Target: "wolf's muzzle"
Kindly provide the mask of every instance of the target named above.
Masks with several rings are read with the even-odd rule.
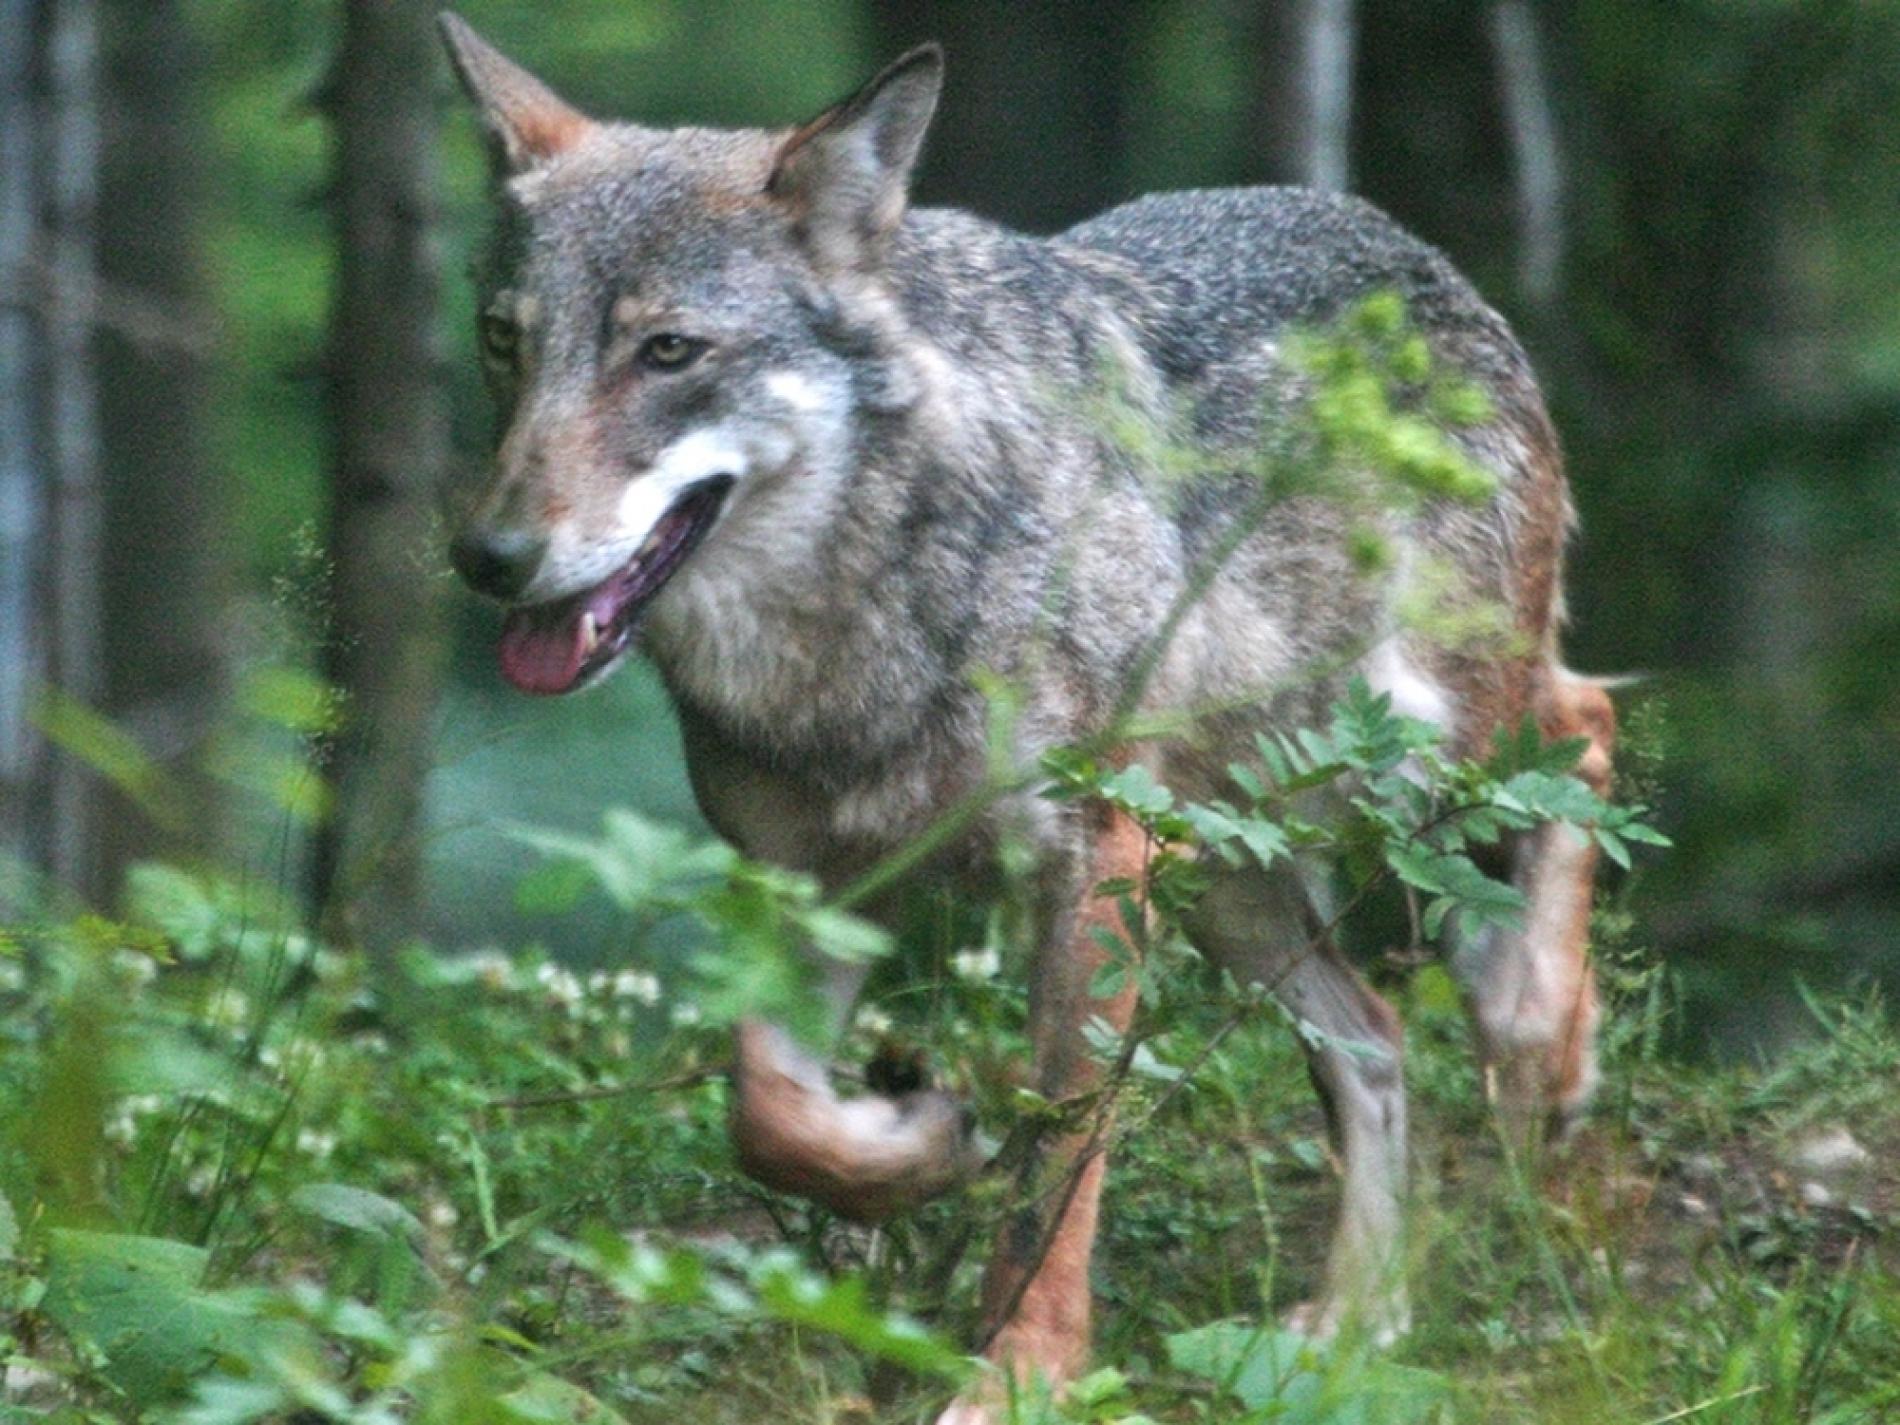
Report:
[[[548,547],[548,540],[522,531],[476,527],[464,531],[452,541],[449,552],[450,562],[461,577],[476,591],[505,602],[515,599],[526,589],[539,569]]]

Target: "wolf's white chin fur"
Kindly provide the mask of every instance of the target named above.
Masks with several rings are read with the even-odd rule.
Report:
[[[564,520],[549,529],[550,548],[539,575],[527,591],[523,603],[541,603],[565,598],[594,587],[632,561],[652,537],[661,521],[683,493],[703,480],[723,475],[741,481],[756,464],[743,445],[724,429],[715,426],[692,431],[663,449],[648,471],[629,482],[614,510],[612,525],[605,539],[598,528],[581,519]]]
[[[717,427],[692,431],[664,449],[648,473],[630,482],[616,509],[617,544],[635,552],[641,547],[682,492],[702,480],[722,475],[742,480],[751,463],[742,447],[725,431]]]

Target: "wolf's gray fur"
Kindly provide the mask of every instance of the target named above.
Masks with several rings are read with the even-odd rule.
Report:
[[[1360,200],[1285,188],[1188,192],[1142,198],[1049,239],[1024,236],[960,212],[908,210],[903,192],[937,96],[936,51],[909,55],[847,102],[796,131],[659,130],[585,120],[453,21],[450,44],[497,144],[499,221],[481,281],[507,428],[492,480],[468,501],[464,538],[510,555],[511,601],[544,609],[541,652],[567,634],[561,610],[632,566],[681,495],[715,479],[735,482],[702,538],[645,605],[640,637],[679,707],[694,784],[709,820],[745,850],[844,883],[916,835],[992,773],[986,674],[1016,688],[1016,758],[1105,732],[1117,715],[1219,710],[1183,736],[1126,747],[1188,796],[1213,796],[1252,728],[1311,718],[1354,670],[1471,746],[1528,710],[1558,730],[1558,567],[1568,508],[1554,443],[1526,357],[1504,322],[1437,253]],[[1494,414],[1454,437],[1498,481],[1495,499],[1383,516],[1397,574],[1370,578],[1346,550],[1355,514],[1322,495],[1300,492],[1260,510],[1262,453],[1302,449],[1307,386],[1284,344],[1379,290],[1397,290],[1436,363],[1486,391]],[[1300,1011],[1337,1035],[1392,1043],[1392,1074],[1322,1056],[1317,1068],[1346,1145],[1348,1206],[1317,1330],[1362,1307],[1396,1329],[1404,1309],[1387,1277],[1404,1128],[1390,1013],[1331,956],[1309,967],[1260,927],[1289,888],[1238,884],[1212,897],[1203,943],[1280,986]],[[1058,958],[1088,892],[1090,820],[1024,792],[991,808],[955,858],[979,866],[1002,827],[1035,839],[1049,888],[1048,959]],[[1447,650],[1400,626],[1394,605],[1407,571],[1450,569],[1461,597],[1499,606],[1516,632],[1509,648]],[[1038,970],[1042,1008],[1087,1004],[1067,972]],[[1080,1044],[1050,1048],[1037,1072],[1059,1086],[1075,1073]],[[1190,600],[1213,555],[1244,517],[1259,521]],[[693,344],[679,370],[654,365],[678,336]],[[1585,993],[1576,973],[1549,993]]]

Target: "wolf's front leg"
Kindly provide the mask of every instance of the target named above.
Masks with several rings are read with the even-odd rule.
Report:
[[[968,1112],[950,1095],[927,1087],[889,1096],[873,1092],[845,1099],[834,1090],[825,1064],[804,1051],[778,1026],[754,1020],[739,1025],[730,1131],[742,1169],[761,1184],[820,1204],[852,1221],[875,1222],[935,1197],[973,1173],[981,1165]]]
[[[1040,1377],[1058,1387],[1084,1367],[1089,1349],[1091,1312],[1089,1267],[1105,1167],[1105,1120],[1093,1129],[1039,1144],[1019,1176],[1018,1193],[1029,1200],[1005,1222],[985,1277],[979,1344],[986,1359],[1021,1383]],[[1115,897],[1097,896],[1096,885],[1109,879],[1142,879],[1148,844],[1140,827],[1106,808],[1088,811],[1088,853],[1051,886],[1045,930],[1030,988],[1030,1020],[1035,1088],[1053,1102],[1094,1088],[1100,1076],[1085,1030],[1096,1017],[1120,1031],[1127,1027],[1137,999],[1132,977],[1117,994],[1104,1000],[1090,995],[1091,982],[1108,957],[1093,932],[1124,933]],[[993,1377],[942,1415],[938,1425],[986,1425],[1000,1418],[1005,1385]]]
[[[952,1096],[924,1085],[846,1097],[834,1090],[828,1064],[799,1046],[783,1028],[763,1021],[747,1020],[737,1028],[730,1133],[740,1165],[749,1176],[770,1188],[813,1201],[852,1221],[875,1222],[941,1194],[976,1171],[981,1165],[970,1113]],[[828,1040],[833,1046],[841,1038],[865,976],[865,964],[827,961],[819,967],[830,1017]]]

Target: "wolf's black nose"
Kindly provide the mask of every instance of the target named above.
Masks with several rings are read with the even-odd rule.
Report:
[[[526,588],[536,573],[547,550],[547,540],[520,531],[476,527],[464,531],[452,541],[449,552],[451,564],[466,582],[477,591],[503,601],[514,599]]]

